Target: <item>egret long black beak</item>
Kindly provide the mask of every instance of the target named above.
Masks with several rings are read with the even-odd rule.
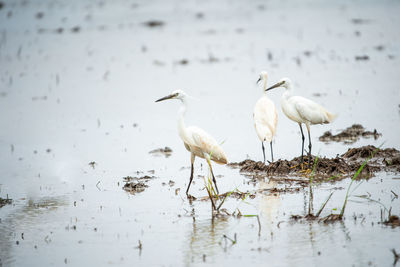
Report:
[[[170,95],[163,97],[155,101],[156,102],[158,102],[166,100],[175,98],[178,94],[170,94]]]
[[[260,76],[256,83],[257,84],[261,81],[261,77]]]
[[[284,81],[280,81],[282,82],[279,82],[270,87],[265,90],[266,91],[268,91],[275,88],[282,86],[284,83]]]

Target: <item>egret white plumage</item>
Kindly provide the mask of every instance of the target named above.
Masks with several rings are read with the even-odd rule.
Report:
[[[187,95],[184,91],[180,90],[175,90],[169,95],[159,99],[154,102],[158,102],[170,99],[176,99],[180,100],[182,104],[179,111],[178,125],[178,129],[179,135],[183,142],[185,147],[191,154],[191,173],[189,183],[186,192],[187,196],[188,194],[191,183],[193,179],[195,156],[199,157],[204,158],[207,162],[209,166],[212,176],[213,181],[216,188],[217,193],[219,193],[214,174],[212,168],[211,164],[211,160],[219,164],[227,164],[227,158],[224,152],[215,139],[210,135],[206,132],[200,128],[195,126],[186,127],[184,121],[184,116],[186,112],[187,106]]]
[[[267,83],[268,75],[266,71],[262,71],[259,78],[257,82],[263,81],[263,96],[256,102],[253,113],[254,124],[255,126],[256,132],[262,144],[262,148],[264,160],[264,164],[266,160],[265,153],[264,142],[269,142],[270,146],[271,154],[271,161],[274,162],[273,157],[272,140],[275,134],[276,130],[278,116],[277,115],[277,111],[275,105],[267,96]]]
[[[303,163],[304,141],[305,139],[301,123],[303,123],[306,125],[308,133],[309,143],[308,159],[309,165],[311,160],[311,149],[312,147],[310,133],[310,125],[317,124],[324,124],[331,123],[337,116],[326,110],[325,108],[309,99],[299,96],[292,96],[292,84],[289,78],[283,78],[277,83],[265,90],[267,91],[279,87],[283,87],[286,89],[282,96],[281,101],[282,110],[287,117],[291,120],[298,123],[301,131],[302,137],[302,145],[301,164]]]

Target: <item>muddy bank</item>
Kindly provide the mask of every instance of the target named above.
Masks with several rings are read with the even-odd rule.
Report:
[[[380,137],[382,133],[378,133],[376,129],[372,131],[366,131],[364,127],[362,125],[358,124],[353,124],[353,125],[347,128],[341,132],[335,135],[333,135],[331,131],[326,131],[323,135],[319,137],[319,140],[325,142],[332,142],[330,141],[349,143],[353,143],[360,139],[360,137],[368,138],[372,138],[376,139]]]
[[[377,148],[370,145],[357,148],[351,148],[345,153],[334,158],[319,157],[316,163],[314,174],[314,180],[319,181],[331,180],[336,181],[355,174],[362,164]],[[307,157],[304,157],[305,164],[302,169],[300,165],[300,157],[296,157],[291,160],[281,159],[267,165],[260,161],[256,162],[251,160],[245,160],[241,162],[227,164],[233,168],[239,168],[240,172],[260,177],[271,176],[276,176],[283,177],[288,176],[309,177],[312,168],[316,158],[312,156],[310,167],[307,163]],[[385,148],[377,151],[373,158],[369,160],[361,172],[360,176],[364,178],[370,178],[375,172],[386,171],[400,172],[400,151],[393,148]],[[303,183],[307,183],[308,179],[304,179]]]
[[[123,178],[123,179],[125,183],[122,189],[129,193],[134,195],[134,194],[142,192],[148,187],[149,187],[147,184],[150,180],[156,178],[153,176],[146,176],[148,175],[141,177],[134,177],[128,176]]]

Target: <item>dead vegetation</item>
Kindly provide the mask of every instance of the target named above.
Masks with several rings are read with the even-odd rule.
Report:
[[[122,189],[129,193],[135,195],[133,194],[139,193],[144,191],[148,186],[147,184],[150,180],[156,178],[153,176],[146,176],[148,175],[141,177],[136,177],[128,176],[123,178],[123,179],[125,183]]]
[[[376,150],[375,146],[370,145],[357,148],[351,148],[345,153],[334,158],[319,158],[315,169],[314,179],[316,182],[331,181],[337,181],[348,177],[356,172],[364,160]],[[257,162],[249,159],[236,163],[229,163],[228,166],[235,168],[239,168],[240,172],[261,178],[279,176],[279,180],[287,182],[293,182],[293,178],[287,177],[288,176],[304,177],[311,172],[307,170],[312,168],[304,164],[303,169],[300,165],[300,157],[296,157],[291,160],[281,159],[266,165],[260,161]],[[360,174],[360,178],[369,178],[379,171],[387,171],[400,172],[400,151],[393,148],[386,148],[378,151],[373,159],[368,162]],[[308,179],[301,179],[295,181],[306,186]],[[312,162],[316,160],[312,155]]]
[[[395,215],[391,215],[387,220],[382,223],[389,226],[392,226],[393,228],[398,227],[400,226],[400,221],[399,217]]]
[[[8,194],[6,199],[4,199],[0,197],[0,208],[2,208],[4,206],[12,203],[12,199],[9,199],[8,196]]]
[[[380,132],[379,134],[375,128],[373,131],[366,131],[364,127],[362,125],[358,124],[353,124],[353,125],[347,128],[341,132],[335,135],[333,135],[331,131],[326,131],[323,135],[319,137],[319,140],[325,142],[332,142],[330,141],[349,143],[353,143],[359,140],[361,138],[359,137],[369,138],[373,137],[375,139],[379,138],[382,134]]]
[[[167,158],[172,155],[173,150],[170,148],[166,146],[165,148],[161,148],[155,149],[150,151],[149,154],[151,154],[155,156],[165,156]]]

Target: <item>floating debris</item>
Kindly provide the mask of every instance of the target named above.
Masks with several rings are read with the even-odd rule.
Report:
[[[326,131],[323,135],[319,137],[319,140],[322,141],[327,142],[332,141],[348,143],[353,143],[357,141],[362,137],[367,138],[373,137],[375,140],[382,135],[380,132],[379,134],[375,128],[373,131],[366,131],[364,127],[362,125],[358,124],[353,124],[353,125],[347,128],[341,132],[335,135],[333,135],[330,131]]]
[[[367,19],[358,18],[354,18],[350,21],[354,24],[366,24],[371,22],[371,20]]]
[[[157,27],[161,27],[165,25],[166,24],[162,21],[156,20],[152,20],[150,21],[144,22],[143,24],[148,27],[152,28]]]
[[[80,32],[81,29],[80,26],[76,26],[72,28],[71,31],[71,32],[76,33]]]
[[[38,19],[42,19],[44,17],[44,13],[43,12],[40,12],[36,13],[35,17]]]
[[[361,55],[359,56],[355,56],[355,60],[360,61],[365,61],[369,60],[369,56],[367,55]]]
[[[153,154],[155,156],[165,156],[167,158],[172,155],[172,149],[166,146],[167,147],[163,148],[155,149],[149,152],[149,154]]]
[[[152,179],[156,178],[154,176],[150,176],[146,175],[142,177],[135,177],[129,176],[123,177],[124,182],[130,182],[136,180],[134,181],[139,181],[146,182],[146,183]]]
[[[141,182],[133,183],[135,182],[128,182],[130,183],[126,183],[123,187],[123,189],[129,193],[134,194],[142,192],[149,186]]]
[[[150,180],[156,178],[153,176],[146,176],[148,175],[140,177],[135,177],[129,176],[123,177],[123,182],[124,180],[125,184],[123,187],[123,190],[127,191],[129,193],[134,194],[139,193],[144,191],[148,186],[146,183],[148,183]]]
[[[387,221],[383,222],[385,225],[389,225],[393,227],[393,228],[396,227],[400,226],[400,221],[399,217],[395,215],[391,215],[388,219]]]
[[[186,59],[182,59],[176,62],[176,63],[180,65],[185,65],[189,64],[189,61]]]
[[[12,199],[9,199],[7,195],[7,197],[8,198],[4,199],[0,197],[0,208],[1,208],[6,205],[11,204],[12,204]]]
[[[94,161],[93,161],[88,164],[88,165],[92,167],[94,169],[96,168],[94,167],[98,164]]]

